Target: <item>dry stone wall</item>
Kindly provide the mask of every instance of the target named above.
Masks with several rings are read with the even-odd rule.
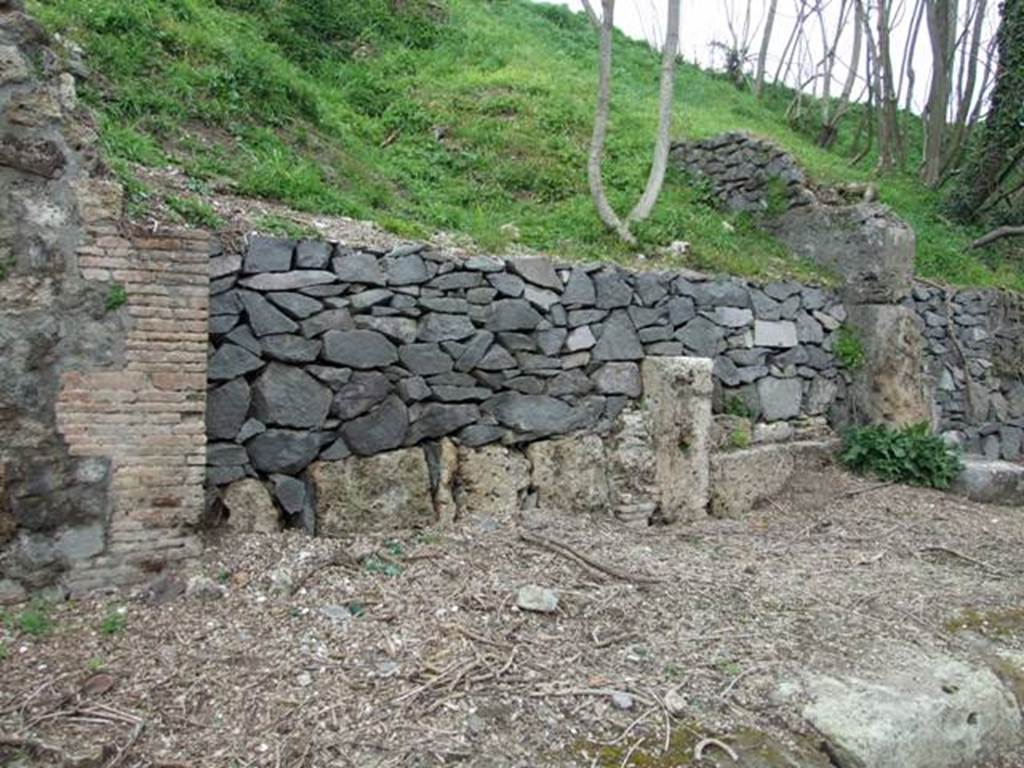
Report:
[[[981,454],[991,459],[1019,460],[1024,454],[1024,300],[1014,294],[991,290],[951,290],[918,282],[904,304],[919,316],[925,339],[926,365],[932,382],[936,426],[970,453]]]
[[[489,444],[520,445],[575,432],[607,434],[624,408],[644,397],[640,362],[649,357],[697,356],[713,359],[715,399],[720,408],[740,408],[767,422],[822,415],[842,403],[845,380],[829,348],[846,313],[833,294],[819,288],[779,282],[763,286],[687,273],[635,273],[610,265],[561,265],[539,257],[505,260],[480,256],[457,262],[418,243],[385,252],[320,242],[254,238],[243,254],[218,256],[211,261],[208,482],[212,490],[248,477],[262,478],[291,519],[311,529],[316,525],[305,469],[314,462],[374,455],[445,438],[471,448]]]
[[[769,142],[735,131],[706,139],[674,144],[670,152],[670,159],[674,166],[696,178],[707,182],[717,202],[733,211],[774,212],[814,204],[817,198],[795,158]]]

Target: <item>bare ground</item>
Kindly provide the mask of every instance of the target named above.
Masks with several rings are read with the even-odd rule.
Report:
[[[973,636],[1024,649],[1024,525],[1020,510],[979,505],[939,492],[880,484],[826,468],[798,474],[787,493],[742,520],[708,520],[666,528],[627,528],[611,520],[533,512],[516,521],[469,520],[452,530],[344,541],[282,536],[233,536],[214,541],[195,571],[209,576],[205,592],[223,584],[224,597],[203,599],[201,588],[159,604],[146,590],[69,602],[52,609],[52,629],[40,638],[20,632],[14,612],[1,632],[7,656],[0,663],[0,764],[54,765],[71,754],[88,760],[65,765],[148,766],[642,766],[714,765],[725,753],[711,745],[703,762],[691,761],[695,741],[711,734],[741,751],[759,734],[814,749],[818,741],[776,691],[780,680],[796,679],[803,670],[861,669],[896,646],[970,655]],[[528,583],[556,590],[560,604],[555,614],[528,613],[516,608],[516,589]],[[566,543],[600,568],[521,539],[523,534]],[[165,578],[157,591],[168,599],[181,584]],[[629,694],[633,706],[619,709],[611,694]],[[601,572],[604,567],[623,572],[631,581]],[[1007,764],[1024,765],[1024,751]]]

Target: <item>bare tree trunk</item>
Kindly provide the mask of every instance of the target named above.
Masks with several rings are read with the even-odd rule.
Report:
[[[614,14],[615,0],[602,0],[603,12],[600,28],[598,91],[594,125],[588,162],[588,177],[590,192],[600,219],[610,229],[616,232],[627,242],[636,242],[633,237],[609,203],[603,184],[602,173],[602,163],[608,125],[610,101],[610,85],[612,58],[612,35],[614,24]]]
[[[755,94],[758,99],[762,98],[764,87],[766,60],[775,20],[778,0],[770,0],[765,22],[760,49],[758,55],[755,82]]]
[[[626,222],[627,226],[635,222],[642,221],[649,216],[659,196],[664,180],[670,146],[673,103],[674,99],[674,83],[679,42],[680,0],[668,0],[667,26],[662,56],[659,97],[659,122],[652,164],[647,182],[642,196],[628,216]]]
[[[986,0],[979,0],[974,8],[973,28],[970,43],[963,47],[963,56],[961,60],[961,76],[964,82],[958,93],[957,109],[942,164],[940,176],[944,179],[955,158],[959,157],[961,148],[968,133],[967,127],[975,99],[975,91],[977,80],[977,66],[986,8]]]
[[[892,171],[902,164],[902,145],[898,121],[898,115],[890,50],[891,0],[877,0],[877,35],[876,79],[878,90],[878,113],[879,117],[878,134],[879,153],[878,170],[883,173]]]
[[[924,16],[924,8],[928,0],[916,0],[911,17],[911,25],[903,60],[899,82],[898,93],[902,94],[906,75],[906,88],[904,104],[904,110],[908,112],[911,110],[915,81],[916,77],[913,62],[921,24]]]
[[[798,38],[802,33],[802,27],[805,16],[805,12],[807,0],[800,0],[799,3],[797,17],[781,56],[773,80],[774,84],[779,84],[786,62],[791,56],[791,51]]]
[[[594,27],[600,29],[601,25],[601,21],[598,17],[590,1],[591,0],[581,0],[584,10],[590,21]]]
[[[854,40],[846,79],[835,110],[830,117],[824,120],[818,139],[818,145],[824,148],[830,147],[834,142],[838,133],[838,127],[840,122],[849,110],[853,88],[856,82],[863,42],[863,28],[862,9],[859,2],[855,2],[853,6],[854,22]]]
[[[659,98],[659,120],[651,169],[644,191],[634,208],[624,220],[620,218],[608,201],[602,178],[602,162],[607,135],[610,104],[610,85],[612,66],[612,40],[615,0],[602,0],[603,12],[600,22],[600,35],[598,89],[594,125],[588,162],[588,180],[591,194],[598,214],[603,223],[628,243],[635,244],[636,240],[630,230],[630,225],[648,217],[653,209],[663,185],[669,151],[674,89],[674,79],[679,38],[680,0],[668,0],[668,22],[662,59]]]
[[[929,186],[936,186],[940,181],[947,121],[947,115],[952,83],[952,67],[955,60],[955,45],[958,15],[956,0],[928,0],[926,13],[932,54],[932,75],[924,121],[925,135],[922,180]]]

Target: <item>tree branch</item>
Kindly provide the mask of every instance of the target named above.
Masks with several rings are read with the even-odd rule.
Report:
[[[1015,237],[1024,236],[1024,226],[1001,226],[989,232],[971,243],[970,248],[975,249],[983,247],[991,243],[1007,237]]]

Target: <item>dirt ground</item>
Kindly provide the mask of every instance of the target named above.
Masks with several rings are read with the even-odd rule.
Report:
[[[731,764],[718,746],[710,745],[702,762],[693,761],[693,746],[710,735],[739,750],[761,735],[816,750],[819,740],[775,693],[779,683],[808,670],[856,669],[889,643],[957,653],[978,633],[1009,647],[1024,648],[1024,525],[1019,510],[974,504],[940,492],[886,485],[827,468],[798,475],[786,493],[742,520],[708,520],[665,528],[628,528],[614,521],[534,511],[517,520],[471,519],[452,529],[346,541],[305,538],[298,534],[234,536],[213,541],[201,563],[179,577],[162,577],[150,588],[37,608],[50,622],[38,636],[26,633],[24,612],[9,610],[0,637],[0,765],[151,766],[670,766]],[[559,607],[550,615],[517,608],[518,587],[531,584],[555,590]],[[548,548],[537,540],[563,542],[587,561],[557,546]]]

